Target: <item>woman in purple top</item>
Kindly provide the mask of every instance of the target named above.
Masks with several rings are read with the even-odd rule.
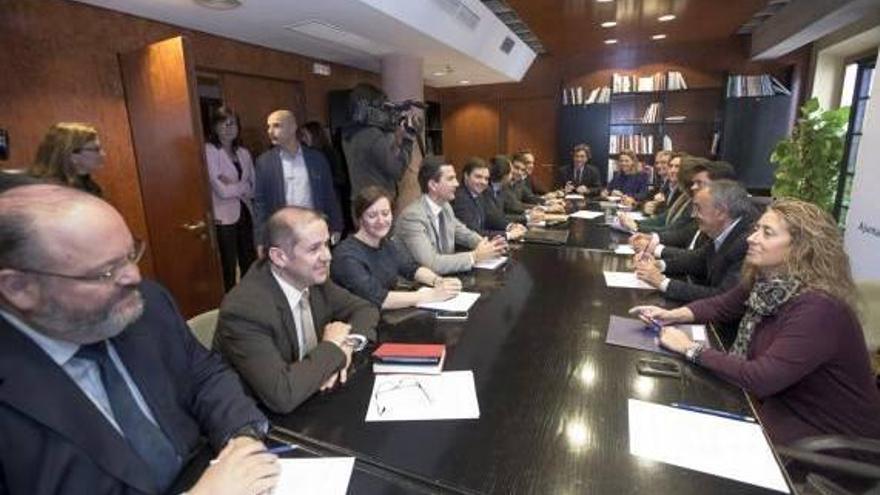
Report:
[[[602,197],[606,198],[610,196],[622,196],[622,201],[626,204],[633,204],[646,198],[648,193],[648,178],[647,174],[641,171],[637,158],[634,152],[630,150],[624,150],[619,154],[618,161],[618,170],[602,193]]]
[[[726,293],[671,310],[649,306],[633,308],[634,313],[660,320],[663,324],[695,322],[723,322],[740,320],[737,338],[728,353],[706,348],[675,327],[664,327],[660,335],[661,344],[746,390],[756,398],[756,410],[774,443],[788,444],[805,437],[827,434],[840,434],[880,439],[880,399],[861,327],[854,309],[856,293],[840,232],[832,218],[816,206],[797,200],[779,200],[772,204],[756,224],[754,233],[748,238],[749,247],[744,265],[743,284]]]

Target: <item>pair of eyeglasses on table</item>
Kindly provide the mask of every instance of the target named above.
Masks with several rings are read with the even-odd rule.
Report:
[[[377,413],[381,416],[393,410],[394,402],[396,402],[392,397],[397,398],[397,402],[404,399],[399,398],[405,395],[407,402],[411,402],[410,398],[414,398],[422,405],[432,405],[434,401],[424,386],[418,379],[410,377],[405,377],[397,380],[384,382],[378,385],[373,394],[374,402],[377,409]]]

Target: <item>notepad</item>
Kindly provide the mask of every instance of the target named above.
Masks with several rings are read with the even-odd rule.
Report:
[[[347,493],[354,464],[354,457],[326,457],[324,458],[312,458],[278,459],[281,470],[278,483],[272,493],[276,495],[343,495]]]
[[[603,273],[607,287],[625,288],[651,290],[655,289],[645,282],[637,278],[634,272],[622,272],[604,271]]]
[[[635,250],[633,246],[626,244],[621,244],[616,247],[614,251],[615,254],[626,255],[635,255]]]
[[[570,217],[575,218],[587,219],[588,220],[598,218],[603,216],[604,214],[603,212],[582,210],[570,214]]]
[[[675,355],[659,345],[657,333],[648,328],[643,320],[610,315],[608,329],[606,336],[606,344],[619,346],[667,355]],[[704,325],[674,325],[681,330],[695,341],[706,342],[706,331]]]
[[[480,297],[480,293],[474,292],[464,292],[464,290],[451,299],[444,301],[420,303],[417,306],[418,308],[452,312],[467,312],[470,308]],[[432,290],[431,288],[423,287],[419,291]]]
[[[478,262],[474,264],[474,268],[481,269],[494,270],[506,263],[509,257],[499,257],[491,259]]]
[[[788,486],[760,425],[751,423],[629,398],[628,405],[630,453],[636,456],[750,484],[789,494]]]
[[[564,196],[564,199],[571,200],[581,200],[585,199],[584,195],[580,194],[573,193],[569,193]]]
[[[463,419],[478,419],[480,414],[472,370],[444,372],[438,375],[376,375],[375,381],[365,420],[369,422],[378,421],[409,421]]]

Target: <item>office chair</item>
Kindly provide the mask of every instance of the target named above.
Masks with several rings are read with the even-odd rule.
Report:
[[[876,464],[880,456],[880,441],[872,439],[837,435],[824,435],[802,439],[788,446],[777,446],[777,450],[787,470],[793,476],[802,474],[804,479],[799,485],[799,492],[807,494],[840,495],[875,494],[880,493],[880,465]],[[873,459],[873,462],[841,456],[841,451]]]
[[[200,314],[188,320],[187,323],[199,342],[208,349],[211,349],[219,313],[219,309],[213,309]]]

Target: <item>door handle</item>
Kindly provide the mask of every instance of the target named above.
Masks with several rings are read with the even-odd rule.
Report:
[[[206,222],[202,221],[191,223],[185,223],[180,226],[185,230],[194,233],[206,230]]]

